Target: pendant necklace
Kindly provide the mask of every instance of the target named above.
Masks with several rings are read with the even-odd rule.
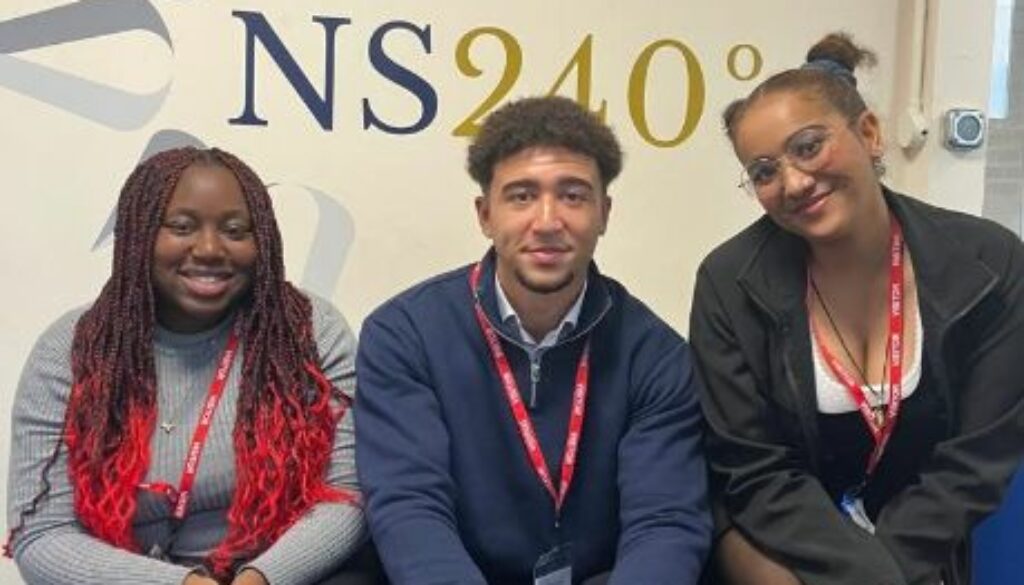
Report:
[[[164,431],[165,434],[170,434],[175,430],[178,425],[177,420],[182,405],[186,402],[187,396],[176,405],[177,407],[170,411],[166,417],[160,417],[163,419],[159,423],[159,428]]]
[[[885,393],[885,372],[887,372],[890,355],[887,347],[882,369],[882,376],[877,389],[869,383],[865,371],[853,357],[813,277],[809,276],[810,283],[815,296],[827,319],[846,356],[854,367],[864,385],[875,399],[875,404],[870,406],[876,423],[881,427],[885,421],[886,413],[884,397]]]

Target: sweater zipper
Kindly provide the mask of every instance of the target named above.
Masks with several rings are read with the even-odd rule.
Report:
[[[537,389],[541,376],[541,370],[543,353],[550,349],[571,343],[590,333],[610,310],[612,304],[610,299],[587,327],[576,331],[568,337],[551,346],[537,352],[535,356],[531,356],[528,348],[519,340],[507,335],[491,320],[490,315],[484,315],[498,336],[524,351],[530,356],[530,386],[529,409],[536,408]]]
[[[543,356],[543,350],[539,350],[530,357],[530,396],[529,405],[530,409],[536,408],[537,390],[538,382],[540,381],[541,373],[541,363]]]

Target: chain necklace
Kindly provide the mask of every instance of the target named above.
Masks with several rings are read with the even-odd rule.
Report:
[[[854,367],[864,385],[875,398],[876,404],[871,406],[876,420],[880,425],[884,421],[885,415],[884,397],[885,393],[885,372],[887,371],[890,355],[888,347],[885,352],[881,378],[877,389],[869,383],[865,369],[860,366],[854,358],[845,341],[812,275],[809,274],[809,280],[813,291],[818,302],[822,308],[828,321],[846,356]]]

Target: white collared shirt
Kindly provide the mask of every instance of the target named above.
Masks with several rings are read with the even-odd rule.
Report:
[[[555,345],[562,336],[572,331],[576,326],[588,284],[585,282],[577,298],[557,327],[546,333],[539,343],[535,339],[530,333],[523,328],[521,320],[508,300],[498,279],[495,274],[495,288],[497,295],[497,303],[502,323],[507,323],[512,319],[520,335],[521,339],[527,347],[532,359],[534,354],[539,351]]]

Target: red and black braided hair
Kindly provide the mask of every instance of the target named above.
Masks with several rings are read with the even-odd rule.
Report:
[[[266,187],[256,174],[235,156],[217,149],[201,150],[189,147],[161,152],[141,163],[125,182],[118,203],[112,273],[93,305],[77,322],[71,354],[73,385],[65,418],[65,440],[77,518],[91,534],[119,548],[138,550],[132,529],[139,483],[144,479],[150,462],[149,443],[156,421],[157,387],[153,351],[156,304],[151,277],[154,244],[167,203],[185,169],[193,165],[219,165],[231,171],[240,184],[252,221],[257,260],[251,288],[237,306],[243,354],[236,423],[233,433],[236,474],[235,494],[227,514],[228,534],[207,560],[212,572],[223,576],[237,560],[252,557],[269,545],[314,504],[325,501],[350,501],[350,495],[324,483],[336,426],[342,413],[337,398],[347,403],[321,373],[312,329],[310,300],[285,280],[281,238]],[[29,507],[32,513],[46,490]]]

